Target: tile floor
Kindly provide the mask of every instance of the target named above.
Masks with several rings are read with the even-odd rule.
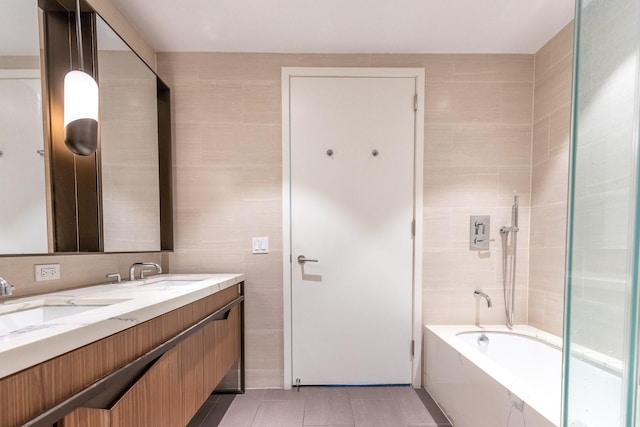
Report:
[[[243,395],[212,395],[192,420],[187,427],[301,427],[305,426],[382,427],[410,427],[427,426],[452,427],[424,389],[415,389],[408,387],[302,387],[299,392],[295,390],[249,390]]]

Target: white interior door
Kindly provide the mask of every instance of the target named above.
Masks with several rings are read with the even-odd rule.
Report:
[[[408,384],[412,382],[412,364],[413,250],[415,125],[414,96],[416,92],[416,78],[291,77],[290,82],[290,173],[291,239],[292,381],[300,380],[300,385],[341,384]],[[308,262],[297,262],[300,256],[306,257]]]
[[[48,252],[45,169],[44,162],[44,138],[43,133],[40,70],[0,70],[0,147],[0,198],[2,205],[0,212],[0,253],[44,253]]]

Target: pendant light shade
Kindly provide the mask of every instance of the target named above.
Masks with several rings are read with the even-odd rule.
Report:
[[[64,79],[64,113],[65,145],[75,154],[86,156],[91,155],[97,151],[98,113],[99,103],[98,86],[92,76],[84,72],[83,44],[82,35],[80,0],[76,0],[75,20],[76,32],[76,43],[78,50],[79,69],[68,72]]]
[[[98,95],[98,87],[94,79],[84,71],[74,70],[66,74],[64,81],[64,112],[65,144],[75,154],[86,156],[94,153],[97,149],[98,111],[99,100]]]

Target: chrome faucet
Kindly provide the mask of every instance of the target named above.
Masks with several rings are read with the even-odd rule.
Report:
[[[113,283],[120,283],[122,282],[121,275],[118,273],[111,273],[106,275],[106,278],[113,279],[114,279]]]
[[[12,296],[14,289],[15,291],[15,287],[9,284],[9,282],[4,279],[5,278],[0,277],[0,296]]]
[[[137,262],[132,264],[129,270],[129,280],[134,282],[135,278],[135,268],[139,266],[142,267],[151,267],[155,268],[157,273],[160,274],[162,273],[162,268],[158,263],[152,262]],[[143,272],[140,277],[143,278]]]
[[[477,296],[485,298],[487,303],[487,307],[490,308],[492,307],[492,303],[491,299],[488,294],[487,294],[479,289],[477,289],[473,291],[474,296]]]

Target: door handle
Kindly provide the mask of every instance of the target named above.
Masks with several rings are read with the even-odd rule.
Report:
[[[299,255],[297,258],[297,260],[299,264],[303,264],[307,262],[318,262],[318,260],[316,259],[309,259],[307,258],[303,255]]]

